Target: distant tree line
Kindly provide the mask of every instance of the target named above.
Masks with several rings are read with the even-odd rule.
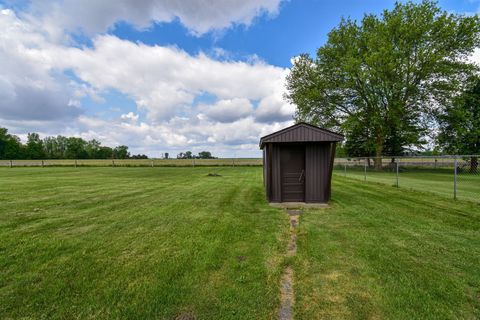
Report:
[[[19,137],[8,133],[8,129],[0,127],[0,159],[100,159],[149,159],[145,154],[131,155],[127,146],[121,145],[113,148],[106,146],[102,146],[100,142],[94,139],[87,141],[79,137],[49,136],[43,139],[36,133],[29,133],[26,144],[22,143]]]
[[[217,157],[213,157],[210,151],[202,151],[197,154],[199,155],[194,155],[191,151],[187,151],[185,152],[181,152],[178,154],[177,155],[177,159],[214,159]]]

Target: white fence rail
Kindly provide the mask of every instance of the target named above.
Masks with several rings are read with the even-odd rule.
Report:
[[[127,167],[169,167],[167,166],[178,167],[213,166],[262,166],[262,158],[220,158],[218,159],[62,159],[40,160],[0,160],[0,167],[63,167],[61,166],[70,167],[94,166]]]

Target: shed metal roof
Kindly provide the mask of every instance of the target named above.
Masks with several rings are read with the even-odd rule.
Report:
[[[260,147],[262,150],[266,143],[274,143],[297,142],[336,142],[344,140],[344,136],[340,134],[305,123],[302,122],[265,136],[260,139]]]

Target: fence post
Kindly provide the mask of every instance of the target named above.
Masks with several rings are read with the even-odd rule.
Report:
[[[41,165],[43,169],[44,166],[44,160],[41,160]]]
[[[77,159],[75,159],[75,168],[77,168]]]
[[[13,166],[13,162],[14,161],[10,160],[10,168],[14,167]]]
[[[154,165],[154,161],[152,158],[151,162],[151,166],[153,169]]]
[[[367,158],[365,158],[364,161],[364,181],[368,180],[367,179]]]
[[[399,162],[397,158],[396,161],[396,187],[399,188]]]
[[[454,200],[458,199],[457,198],[457,157],[455,154],[454,161]]]
[[[195,158],[193,158],[193,167],[195,167]]]
[[[347,166],[345,162],[344,164],[344,177],[348,176],[347,175]]]
[[[112,161],[112,167],[115,167],[115,163],[113,158]]]
[[[235,167],[235,158],[233,158],[232,161],[233,167]]]

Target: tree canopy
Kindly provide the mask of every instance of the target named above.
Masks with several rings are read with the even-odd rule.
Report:
[[[305,54],[296,58],[287,80],[287,99],[297,106],[296,119],[343,132],[347,138],[347,150],[379,157],[386,154],[397,154],[408,146],[422,145],[426,136],[435,120],[434,115],[450,102],[452,98],[465,88],[466,81],[476,70],[476,66],[468,62],[468,57],[480,43],[480,20],[478,16],[465,16],[441,11],[436,2],[426,0],[418,4],[412,2],[397,3],[391,11],[386,10],[379,16],[368,14],[359,22],[345,18],[329,33],[327,42],[319,48],[315,59]]]
[[[454,98],[452,103],[441,110],[438,116],[440,132],[438,136],[438,143],[447,153],[457,154],[476,155],[480,154],[480,78],[476,77],[469,81],[470,84],[466,91]],[[477,171],[478,166],[478,161],[477,157],[471,157],[471,170]]]

